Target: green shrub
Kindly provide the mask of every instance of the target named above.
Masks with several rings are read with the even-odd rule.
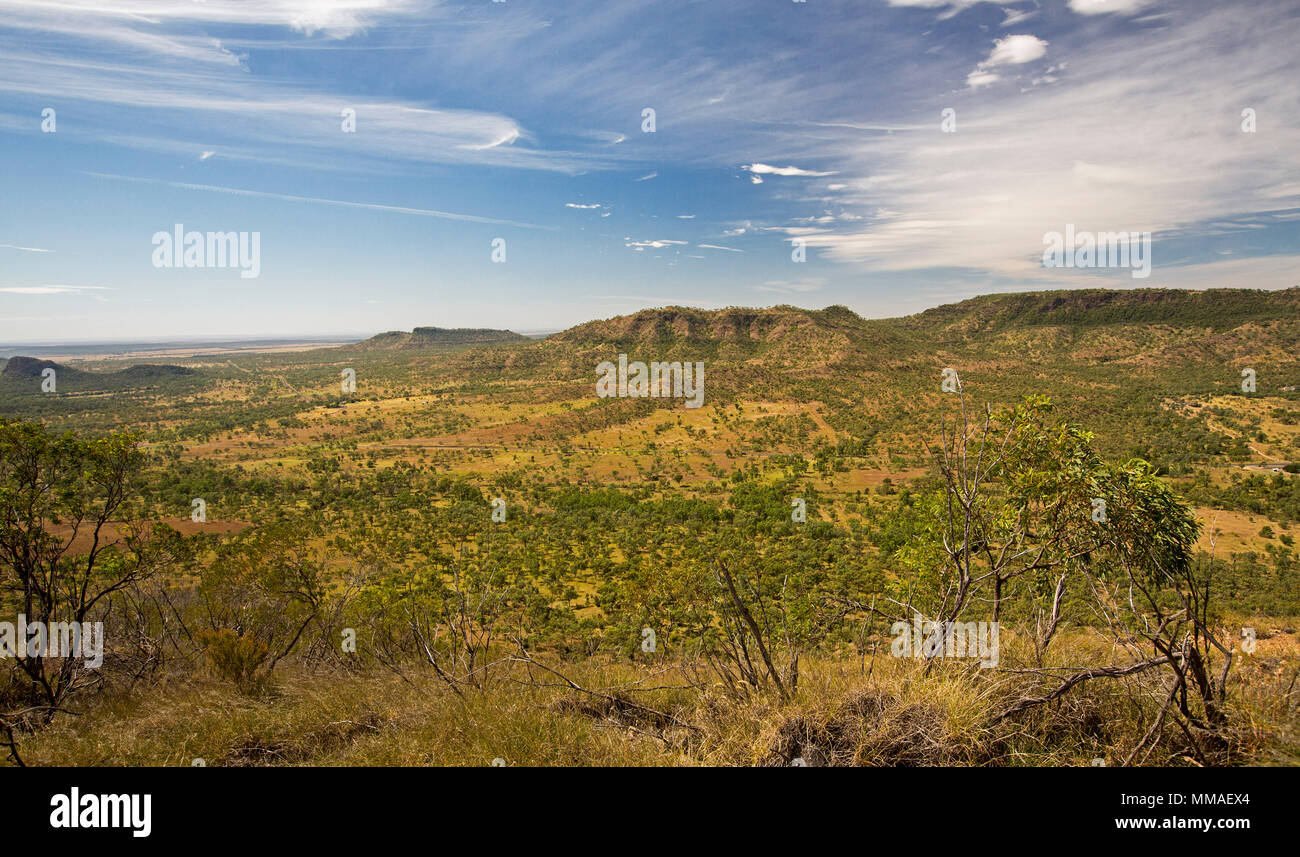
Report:
[[[219,678],[233,682],[243,692],[254,692],[264,684],[265,676],[259,676],[258,671],[269,655],[269,647],[252,637],[240,635],[229,629],[221,629],[214,631],[204,631],[199,634],[199,640],[204,644],[208,661]]]

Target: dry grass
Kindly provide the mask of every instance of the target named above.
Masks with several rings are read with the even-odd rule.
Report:
[[[364,674],[278,672],[271,692],[252,698],[215,679],[199,676],[170,679],[127,695],[106,693],[84,702],[81,716],[62,716],[41,732],[20,737],[23,760],[32,765],[189,765],[197,758],[209,765],[483,766],[498,758],[514,766],[785,766],[799,759],[811,766],[1089,765],[1097,757],[1118,765],[1147,730],[1161,702],[1162,691],[1149,680],[1087,682],[1060,700],[997,723],[993,715],[1037,680],[1018,672],[986,671],[961,663],[938,663],[927,673],[920,662],[895,660],[883,652],[875,657],[805,658],[798,694],[787,704],[760,692],[739,699],[715,685],[689,686],[680,670],[594,660],[571,664],[542,659],[577,684],[600,694],[576,693],[552,674],[518,664],[502,667],[486,688],[457,696],[429,672],[412,667],[403,678],[385,670]],[[1239,656],[1229,691],[1235,764],[1300,764],[1300,641],[1286,622],[1257,621],[1261,632],[1256,653]],[[1111,656],[1105,640],[1077,629],[1058,638],[1046,666],[1075,666]],[[1138,764],[1187,764],[1176,729]],[[1015,670],[1029,660],[1024,642],[1006,634],[1001,666]]]

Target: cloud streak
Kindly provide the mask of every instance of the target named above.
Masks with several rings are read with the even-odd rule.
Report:
[[[24,295],[50,295],[83,293],[89,291],[101,291],[114,290],[108,287],[58,285],[43,285],[39,286],[12,287],[0,287],[0,293]]]
[[[111,180],[160,184],[179,189],[227,194],[240,196],[352,208],[475,223],[505,225],[529,229],[554,230],[558,227],[523,222],[506,219],[420,208],[312,197],[221,186],[179,182],[168,182],[152,179],[101,173],[86,173],[92,176]]]

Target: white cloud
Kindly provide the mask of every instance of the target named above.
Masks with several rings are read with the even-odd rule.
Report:
[[[793,166],[777,167],[760,163],[742,165],[742,169],[757,175],[795,176],[810,177],[820,177],[836,175],[836,172],[822,172],[803,169]]]
[[[1045,55],[1048,42],[1032,35],[1018,34],[996,40],[994,49],[983,65],[990,67],[1011,64],[1021,64],[1037,60]]]
[[[0,248],[16,250],[25,252],[44,253],[52,252],[49,249],[30,247],[6,244],[0,244]]]
[[[1069,7],[1072,11],[1082,15],[1120,14],[1133,14],[1142,10],[1151,4],[1154,0],[1070,0]]]
[[[1294,7],[1266,2],[1257,7],[1205,8],[1173,16],[1160,27],[1118,32],[1080,47],[1068,37],[1056,37],[1069,57],[1069,75],[1027,94],[1011,89],[993,91],[967,116],[955,134],[938,134],[929,123],[922,129],[846,142],[837,164],[849,185],[833,197],[844,209],[872,214],[858,225],[839,224],[804,237],[828,259],[874,271],[952,269],[1040,287],[1081,281],[1041,267],[1044,234],[1072,223],[1080,231],[1145,231],[1154,233],[1154,269],[1148,285],[1157,285],[1172,253],[1160,240],[1173,232],[1250,213],[1300,208],[1300,182],[1283,178],[1300,174],[1300,124],[1295,119],[1293,82],[1299,63],[1293,49],[1293,27],[1279,26],[1279,20],[1295,21]],[[1280,121],[1266,133],[1242,134],[1239,115],[1245,105]],[[1006,57],[1025,57],[1032,52],[1006,50]]]
[[[1018,34],[995,40],[995,46],[988,57],[967,75],[967,87],[974,89],[990,85],[1001,79],[1000,75],[990,69],[1010,65],[1019,65],[1034,61],[1045,56],[1048,42],[1032,35]]]
[[[602,206],[598,203],[589,204],[569,203],[565,203],[565,207],[575,209],[600,209]]]
[[[675,245],[685,245],[689,242],[677,240],[662,239],[647,241],[632,241],[628,236],[625,240],[625,246],[641,250],[649,248],[654,249],[658,249]]]

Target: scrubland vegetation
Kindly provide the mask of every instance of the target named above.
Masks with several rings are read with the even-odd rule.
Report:
[[[583,325],[537,342],[488,331],[427,330],[312,352],[198,358],[132,372],[111,361],[77,363],[55,394],[39,393],[39,365],[11,361],[0,381],[0,620],[103,621],[108,648],[98,671],[69,658],[0,660],[0,748],[11,765],[177,764],[698,765],[1208,765],[1300,763],[1300,575],[1294,542],[1300,511],[1300,392],[1300,289],[1282,292],[1078,292],[988,296],[903,319],[868,322],[843,308],[704,311],[671,307]],[[642,360],[701,360],[708,366],[704,408],[686,410],[679,399],[597,399],[595,365],[625,352]],[[896,657],[896,622],[999,622],[998,665],[951,657]],[[958,370],[961,393],[940,391],[945,367]],[[355,369],[358,393],[340,393],[340,372]],[[1258,389],[1242,391],[1242,369],[1255,369]]]

